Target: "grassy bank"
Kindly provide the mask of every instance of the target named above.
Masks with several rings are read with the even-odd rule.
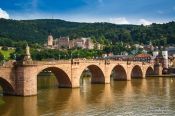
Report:
[[[7,60],[10,58],[10,54],[16,51],[14,50],[0,50],[0,51],[4,56],[6,61]]]

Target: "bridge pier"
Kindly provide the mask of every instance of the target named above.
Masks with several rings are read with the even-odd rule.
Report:
[[[126,72],[127,77],[127,81],[131,81],[131,76],[132,70],[132,66],[128,65],[126,69],[127,69]]]
[[[110,84],[110,75],[109,77],[105,77],[105,83],[103,84]]]
[[[143,71],[142,79],[146,79],[146,71]]]
[[[28,96],[37,95],[37,78],[35,74],[36,69],[35,68],[34,66],[25,66],[20,67],[17,67],[16,72],[16,95],[21,96]]]
[[[79,68],[76,66],[72,66],[71,71],[71,76],[72,88],[79,88],[80,86],[79,78],[81,77],[77,77],[80,75],[78,74],[79,70],[78,72]]]
[[[162,75],[162,71],[163,69],[161,65],[162,64],[155,64],[154,67],[154,74],[157,75],[161,76]]]
[[[109,66],[107,65],[106,64],[104,71],[104,78],[105,76],[104,84],[110,84],[111,78],[111,70]]]

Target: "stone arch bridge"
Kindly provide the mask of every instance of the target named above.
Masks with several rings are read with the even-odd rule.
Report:
[[[113,75],[115,81],[116,80],[130,80],[133,78],[144,78],[150,75],[154,75],[154,65],[151,63],[142,62],[126,61],[104,60],[86,60],[75,59],[71,60],[67,60],[49,61],[28,61],[18,62],[8,63],[3,66],[0,66],[0,85],[3,89],[3,94],[12,95],[27,96],[36,95],[37,93],[37,75],[44,70],[48,70],[52,71],[55,75],[58,81],[60,87],[62,87],[75,88],[80,86],[80,78],[84,70],[88,68],[90,71],[92,75],[91,79],[92,83],[109,84],[111,75]]]

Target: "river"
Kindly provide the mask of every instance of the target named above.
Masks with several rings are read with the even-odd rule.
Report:
[[[125,115],[130,116],[137,116],[166,115],[175,115],[175,79],[171,78],[156,78],[138,79],[134,79],[131,81],[112,81],[111,84],[91,84],[89,78],[82,79],[80,88],[72,89],[61,88],[57,88],[57,82],[55,77],[38,77],[38,96],[26,97],[4,96],[0,95],[0,116],[52,116],[91,116],[95,115],[104,116],[117,116],[115,115],[121,116]]]

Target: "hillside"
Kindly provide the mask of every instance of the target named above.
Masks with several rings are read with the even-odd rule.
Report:
[[[70,38],[83,37],[91,37],[95,40],[101,43],[109,42],[109,41],[114,43],[120,41],[130,43],[134,42],[139,43],[149,43],[150,39],[153,43],[153,44],[162,45],[167,43],[170,44],[175,44],[175,22],[170,22],[166,24],[153,24],[150,26],[146,26],[140,25],[142,26],[134,25],[118,25],[107,23],[84,23],[70,22],[57,19],[48,19],[26,20],[12,20],[0,19],[0,37],[13,39],[14,41],[21,40],[25,40],[29,42],[33,42],[44,43],[46,40],[48,33],[53,33],[51,34],[55,37],[66,36],[70,36]]]

